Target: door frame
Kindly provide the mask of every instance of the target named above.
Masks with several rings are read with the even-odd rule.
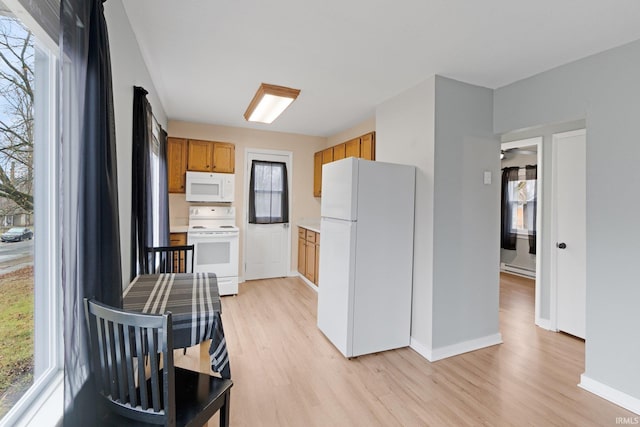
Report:
[[[557,268],[557,260],[558,252],[555,247],[555,242],[558,242],[557,215],[557,183],[558,167],[557,156],[559,139],[581,135],[585,135],[585,151],[586,149],[586,128],[582,129],[555,133],[552,134],[552,169],[551,167],[552,179],[550,205],[550,222],[551,226],[550,231],[550,240],[547,245],[550,252],[550,284],[550,329],[554,331],[559,331],[557,323],[557,305],[558,301]],[[586,243],[586,229],[585,231],[585,245]]]
[[[243,224],[245,231],[243,238],[243,259],[242,273],[245,277],[247,260],[246,254],[249,223],[249,206],[248,199],[249,195],[250,173],[251,166],[249,162],[249,158],[250,154],[259,155],[271,155],[286,156],[288,189],[289,220],[288,227],[286,227],[286,254],[287,258],[286,271],[287,276],[293,275],[291,267],[292,252],[291,235],[291,228],[292,205],[293,195],[292,191],[293,173],[293,151],[253,148],[245,148],[244,159],[244,163],[243,208]]]
[[[550,329],[546,319],[541,318],[541,299],[542,277],[542,251],[543,245],[542,232],[543,198],[543,136],[536,137],[501,143],[501,150],[536,146],[537,152],[537,171],[536,194],[537,199],[536,208],[536,249],[535,294],[535,324],[545,329]]]

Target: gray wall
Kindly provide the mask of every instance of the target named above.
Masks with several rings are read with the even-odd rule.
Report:
[[[433,349],[498,334],[499,288],[499,194],[500,144],[493,132],[493,91],[487,89],[436,76],[435,117],[435,191],[434,210]],[[491,171],[492,183],[488,185],[483,184],[483,171]]]
[[[118,184],[123,281],[123,285],[127,284],[130,270],[131,190],[132,129],[133,85],[144,87],[149,93],[147,97],[152,106],[154,115],[163,128],[167,130],[167,118],[145,64],[136,39],[127,17],[121,0],[109,0],[104,6],[109,35],[111,62],[117,149]]]
[[[635,268],[640,258],[640,247],[635,243],[640,235],[640,224],[637,213],[640,209],[640,201],[636,196],[637,170],[640,153],[636,125],[640,116],[640,40],[630,44],[589,57],[498,89],[494,94],[494,130],[499,133],[545,124],[585,118],[587,126],[587,283],[585,376],[636,398],[640,398],[640,340],[636,339],[640,322],[640,289]],[[632,197],[624,197],[624,207],[620,205],[624,193]]]
[[[381,104],[376,111],[376,160],[416,166],[416,183],[413,281],[412,312],[412,341],[430,350],[432,346],[432,303],[433,281],[433,239],[434,147],[435,125],[434,121],[435,93],[435,76]]]

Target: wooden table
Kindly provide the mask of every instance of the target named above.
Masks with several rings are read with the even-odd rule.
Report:
[[[172,273],[170,274],[144,274],[136,277],[123,292],[123,309],[130,311],[136,311],[149,314],[160,314],[171,311],[173,322],[173,339],[175,348],[184,348],[200,344],[200,360],[206,369],[210,367],[224,378],[230,378],[230,368],[221,317],[221,307],[216,276],[212,273]],[[201,345],[210,340],[209,346]]]

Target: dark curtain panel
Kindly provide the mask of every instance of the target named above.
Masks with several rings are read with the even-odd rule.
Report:
[[[151,107],[146,98],[147,91],[140,87],[134,87],[133,111],[132,158],[132,201],[131,224],[131,266],[129,279],[133,280],[139,272],[144,271],[144,248],[153,246],[153,229],[152,200],[151,153],[152,123],[153,121]]]
[[[511,200],[509,188],[509,181],[518,181],[518,167],[508,167],[503,169],[502,174],[501,216],[501,248],[511,250],[516,250],[516,244],[517,234],[512,225],[512,207],[513,201]]]
[[[64,378],[65,426],[83,426],[95,424],[96,404],[90,373],[87,333],[82,301],[84,297],[93,297],[109,305],[121,307],[122,282],[117,189],[116,148],[109,44],[102,0],[65,0],[60,3],[61,95],[61,186],[63,315],[64,319]]]
[[[533,185],[533,196],[527,201],[527,222],[529,246],[529,254],[536,254],[536,229],[537,207],[537,185]],[[526,180],[533,180],[537,182],[537,165],[526,165]]]
[[[249,223],[259,224],[288,223],[288,185],[286,164],[281,162],[273,162],[253,160],[251,169],[249,195]]]
[[[169,208],[168,185],[167,133],[162,129],[160,129],[159,136],[159,210],[160,241],[159,242],[160,246],[169,246]]]

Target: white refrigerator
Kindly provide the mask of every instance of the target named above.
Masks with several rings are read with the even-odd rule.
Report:
[[[346,358],[408,346],[410,341],[414,225],[415,168],[411,166],[348,158],[323,165],[322,185],[318,305],[318,327]]]

